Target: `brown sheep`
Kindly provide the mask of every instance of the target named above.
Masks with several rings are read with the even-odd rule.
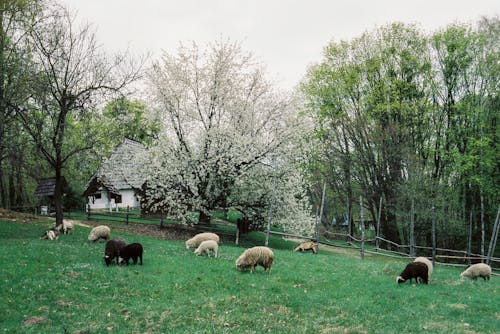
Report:
[[[301,251],[301,252],[310,250],[315,254],[317,253],[317,249],[315,243],[311,241],[307,242],[304,242],[300,244],[295,248],[294,247],[294,251]]]

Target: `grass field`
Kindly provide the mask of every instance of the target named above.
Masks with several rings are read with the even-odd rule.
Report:
[[[114,233],[113,237],[121,236],[128,242],[141,242],[145,249],[143,266],[105,266],[103,260],[104,242],[92,244],[85,242],[90,229],[78,226],[72,235],[63,235],[56,241],[40,240],[39,236],[48,228],[50,223],[22,224],[0,221],[0,331],[7,333],[328,333],[500,333],[500,286],[498,276],[488,282],[459,279],[460,269],[441,267],[435,268],[430,285],[395,284],[395,278],[404,266],[404,262],[369,256],[362,261],[358,256],[324,251],[317,255],[293,252],[289,249],[274,249],[276,260],[271,274],[263,273],[260,266],[256,273],[240,273],[235,268],[234,262],[244,249],[223,243],[217,259],[196,256],[179,241],[170,241],[123,233]],[[274,245],[285,246],[282,241]]]

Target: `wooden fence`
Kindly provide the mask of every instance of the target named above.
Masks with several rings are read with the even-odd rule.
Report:
[[[465,266],[469,265],[473,262],[489,262],[493,270],[493,275],[500,275],[500,258],[471,253],[465,250],[457,250],[426,246],[414,245],[401,245],[379,236],[369,239],[364,238],[364,232],[360,238],[347,234],[328,231],[323,231],[320,237],[318,231],[315,232],[315,236],[309,236],[273,231],[265,231],[270,234],[287,238],[294,238],[306,240],[311,240],[321,244],[333,247],[346,248],[359,250],[361,259],[366,254],[371,254],[402,259],[413,258],[418,252],[422,257],[432,253],[431,257],[434,263],[451,266]],[[93,220],[101,222],[112,222],[128,224],[145,224],[156,225],[160,228],[164,227],[168,223],[168,219],[164,217],[150,218],[142,217],[138,211],[127,208],[120,211],[111,212],[102,210],[91,210],[87,207],[86,214],[87,220]],[[211,231],[227,237],[234,238],[238,243],[239,235],[236,224],[230,224],[224,229],[218,228],[217,225],[196,225],[196,230],[207,231]],[[28,207],[18,211],[33,212],[33,207]],[[490,245],[490,255],[494,250],[495,245]],[[496,222],[498,225],[498,216]],[[385,243],[386,247],[382,247]]]

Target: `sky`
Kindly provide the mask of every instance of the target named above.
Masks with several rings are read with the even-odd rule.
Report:
[[[175,54],[181,42],[185,44],[196,42],[200,47],[222,38],[240,42],[243,50],[252,52],[258,61],[265,66],[268,77],[283,89],[293,89],[305,75],[308,67],[321,61],[323,48],[331,41],[349,40],[382,25],[394,22],[416,23],[426,32],[435,31],[455,22],[475,22],[483,16],[500,16],[500,0],[299,0],[96,0],[60,0],[64,5],[76,12],[79,19],[94,26],[100,43],[109,52],[129,50],[136,55],[151,53],[153,60],[164,52]]]

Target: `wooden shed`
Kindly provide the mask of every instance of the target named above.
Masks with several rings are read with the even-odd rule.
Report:
[[[44,178],[39,181],[37,187],[35,191],[35,196],[39,197],[39,203],[41,208],[40,210],[42,214],[49,214],[54,205],[54,197],[55,193],[56,177],[52,177],[50,178]],[[67,182],[63,176],[63,190],[67,186]]]

